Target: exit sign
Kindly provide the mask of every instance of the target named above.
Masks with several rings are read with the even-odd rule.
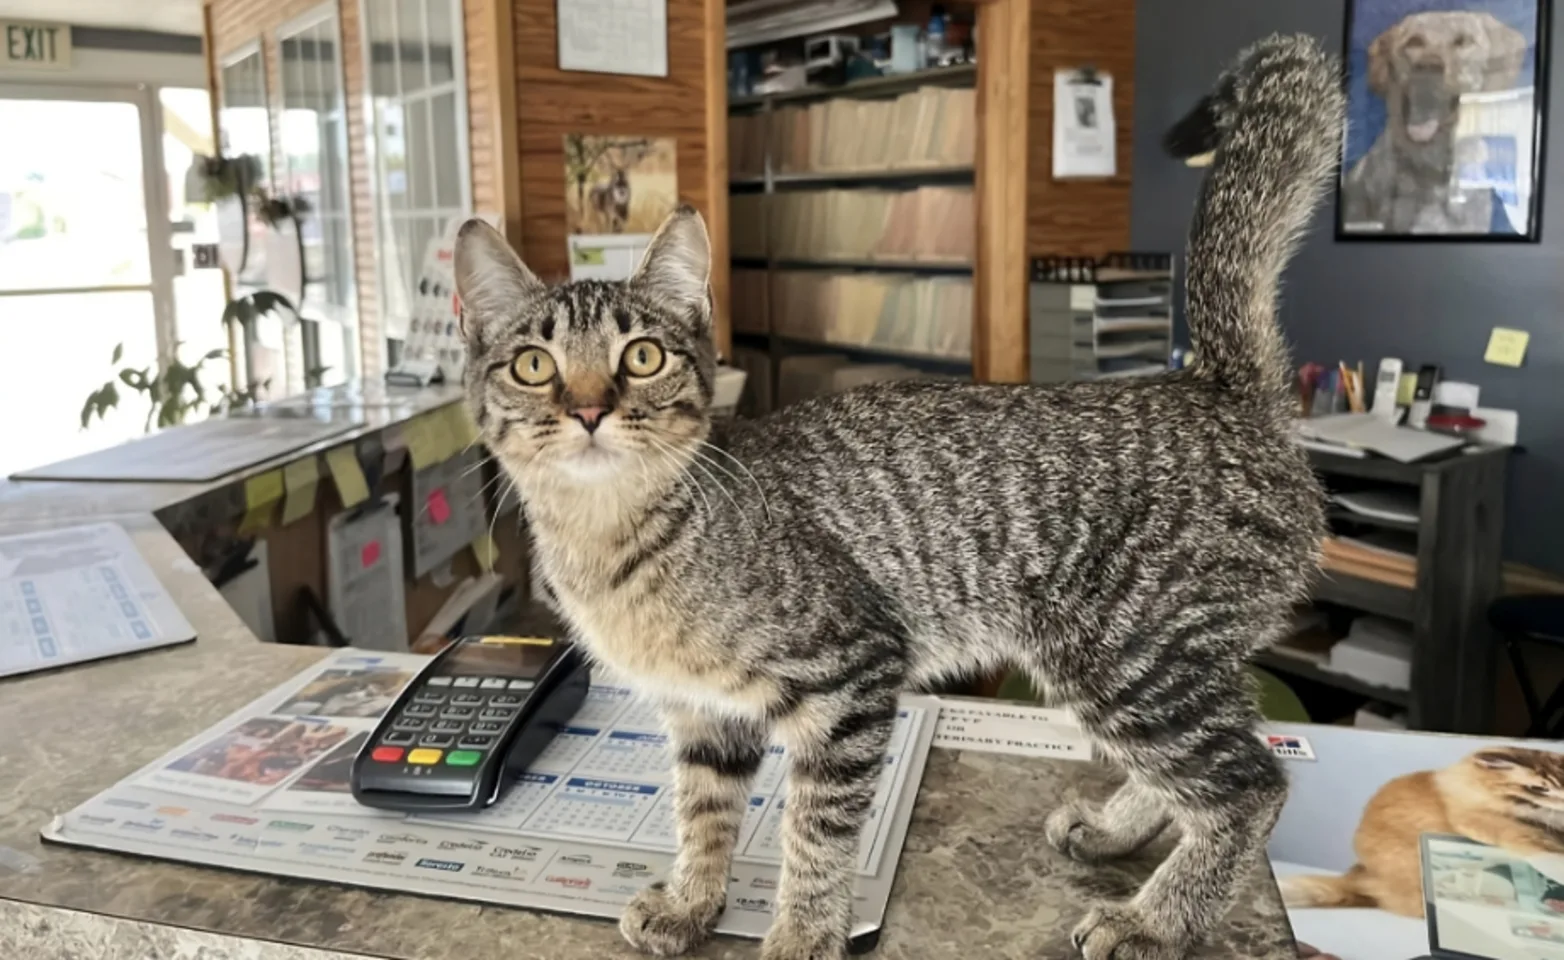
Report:
[[[19,21],[0,20],[0,67],[11,67],[29,69],[69,69],[71,61],[71,30],[70,25]]]

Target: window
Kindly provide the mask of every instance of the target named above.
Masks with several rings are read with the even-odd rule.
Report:
[[[441,234],[452,220],[470,214],[471,204],[460,0],[365,0],[363,7],[367,43],[366,61],[373,112],[370,137],[375,169],[377,253],[384,337],[405,339],[412,315],[416,285],[428,243]]]
[[[254,156],[260,165],[259,184],[269,195],[272,191],[271,124],[268,101],[267,76],[259,42],[251,43],[222,60],[219,116],[220,150],[225,157]],[[268,385],[264,392],[275,396],[291,387],[286,360],[285,326],[274,313],[249,326],[237,363],[243,372],[242,382]],[[266,254],[269,228],[248,196],[242,208],[237,200],[218,202],[219,229],[242,209],[246,215],[245,230],[248,240],[244,265],[234,280],[236,297],[268,286]]]
[[[221,108],[219,114],[222,154],[231,157],[249,154],[258,157],[262,170],[261,182],[265,184],[270,182],[271,134],[267,103],[265,68],[258,43],[251,43],[226,59],[221,71]]]
[[[346,118],[338,23],[332,3],[279,30],[282,96],[279,181],[282,194],[308,205],[300,220],[306,283],[301,316],[320,325],[311,332],[318,338],[318,365],[327,369],[323,382],[330,383],[357,376],[358,341],[349,196]]]

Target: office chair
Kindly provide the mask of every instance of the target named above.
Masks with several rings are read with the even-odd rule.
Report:
[[[1531,737],[1564,738],[1564,680],[1556,686],[1544,702],[1540,702],[1535,686],[1520,649],[1523,640],[1564,652],[1564,594],[1501,597],[1488,607],[1488,621],[1502,637],[1529,712],[1530,724],[1524,736]]]

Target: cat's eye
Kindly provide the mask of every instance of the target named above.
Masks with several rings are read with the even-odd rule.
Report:
[[[649,339],[639,339],[629,344],[622,353],[621,366],[626,374],[637,377],[648,377],[657,373],[663,366],[665,359],[664,351],[658,343]]]
[[[546,350],[536,347],[531,347],[520,352],[513,361],[511,366],[512,374],[519,383],[528,386],[541,386],[546,384],[553,378],[556,371],[555,361]]]
[[[1545,796],[1550,794],[1550,789],[1546,786],[1534,784],[1526,785],[1526,788],[1532,794],[1540,796]]]

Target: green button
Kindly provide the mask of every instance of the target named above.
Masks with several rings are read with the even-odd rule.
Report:
[[[446,764],[454,766],[472,766],[478,764],[482,756],[482,751],[464,750],[457,750],[449,753],[446,758]]]

